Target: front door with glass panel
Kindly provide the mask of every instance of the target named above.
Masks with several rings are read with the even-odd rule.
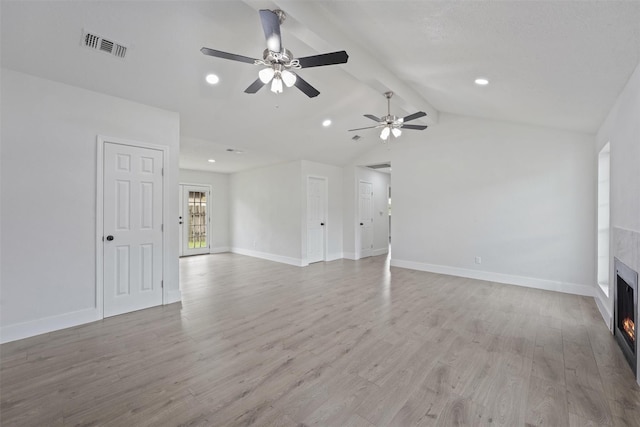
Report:
[[[185,256],[203,254],[209,253],[210,245],[209,225],[210,225],[209,213],[210,207],[210,192],[209,187],[189,185],[182,185],[182,233],[182,249],[181,254]]]

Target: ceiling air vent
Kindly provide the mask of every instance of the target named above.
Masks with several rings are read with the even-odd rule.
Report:
[[[366,167],[373,169],[377,169],[390,168],[392,164],[388,163],[383,163],[381,164],[369,165]]]
[[[361,136],[360,135],[356,135],[351,138],[351,139],[355,141],[359,141],[357,140],[361,139]]]
[[[127,47],[114,41],[105,38],[99,35],[92,33],[88,32],[84,32],[82,39],[82,46],[95,50],[107,53],[113,55],[117,57],[124,58],[127,51]]]

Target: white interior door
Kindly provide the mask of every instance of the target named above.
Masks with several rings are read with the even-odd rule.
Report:
[[[326,181],[324,178],[308,177],[307,190],[307,259],[309,263],[319,262],[325,260],[325,244],[326,212]]]
[[[373,224],[373,184],[365,181],[359,181],[359,216],[360,238],[360,257],[366,257],[371,256],[373,249]]]
[[[163,300],[162,282],[163,278],[163,227],[162,223],[163,189],[163,152],[158,150],[111,143],[104,143],[104,154],[103,207],[104,213],[103,237],[104,271],[103,276],[104,290],[104,317],[120,314],[162,304]]]
[[[210,253],[210,235],[209,231],[210,227],[210,188],[207,186],[185,185],[181,185],[182,189],[182,230],[182,255],[187,256]]]

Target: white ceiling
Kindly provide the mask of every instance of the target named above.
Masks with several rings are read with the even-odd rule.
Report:
[[[594,133],[640,60],[640,1],[561,1],[461,2],[447,1],[183,1],[161,2],[133,1],[1,1],[2,66],[181,113],[181,168],[231,172],[299,158],[342,166],[379,143],[376,130],[358,132],[363,138],[354,143],[347,129],[373,124],[361,114],[385,115],[387,109],[383,91],[393,90],[392,113],[402,116],[421,109],[430,115],[414,123],[436,125],[438,111]],[[261,8],[281,8],[289,15],[282,27],[283,45],[299,57],[345,49],[350,55],[348,64],[300,70],[300,75],[322,93],[312,100],[293,88],[278,96],[264,88],[253,96],[242,91],[257,77],[258,67],[201,55],[202,46],[258,58],[266,45],[257,11]],[[125,59],[119,59],[80,46],[83,28],[130,47]],[[212,72],[220,76],[220,83],[213,87],[204,82],[205,75]],[[475,86],[472,81],[481,75],[492,81],[488,87]],[[326,129],[320,124],[327,117],[334,123]],[[226,152],[227,147],[245,151],[242,155]],[[429,129],[413,136],[428,136]]]

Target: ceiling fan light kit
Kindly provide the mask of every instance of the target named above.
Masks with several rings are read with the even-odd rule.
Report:
[[[309,97],[316,97],[320,92],[291,70],[346,63],[348,59],[347,51],[341,51],[310,56],[296,59],[289,50],[282,47],[280,26],[286,18],[286,14],[281,10],[270,10],[262,9],[259,13],[268,48],[264,50],[262,59],[256,59],[204,47],[200,50],[203,54],[224,59],[264,66],[258,73],[258,78],[244,92],[254,94],[271,81],[271,91],[275,93],[283,93],[283,86],[290,87],[295,86]]]
[[[382,128],[380,135],[381,139],[386,142],[391,134],[396,138],[400,137],[403,134],[401,129],[422,130],[427,129],[427,125],[407,125],[406,122],[422,117],[426,116],[426,113],[420,111],[404,117],[398,117],[390,113],[390,100],[394,93],[389,91],[384,93],[384,94],[387,99],[387,107],[388,105],[387,115],[380,118],[370,114],[366,114],[363,116],[375,121],[378,122],[378,125],[361,128],[349,129],[349,131],[355,131],[367,129]]]

